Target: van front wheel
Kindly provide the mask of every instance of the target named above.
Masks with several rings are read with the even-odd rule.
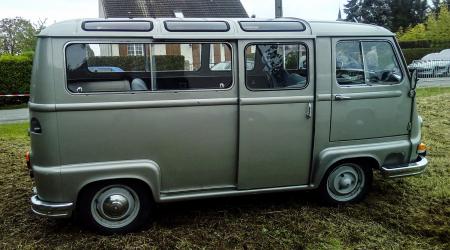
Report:
[[[95,230],[104,234],[125,233],[131,232],[139,228],[143,223],[147,221],[149,217],[151,204],[149,196],[144,187],[131,182],[118,183],[103,185],[100,184],[89,187],[82,195],[78,206],[80,215],[87,226]]]
[[[346,162],[344,163],[338,164],[330,169],[323,180],[320,189],[321,196],[324,202],[334,205],[357,202],[363,199],[368,192],[372,183],[373,174],[371,166],[365,166],[360,163],[352,162]]]

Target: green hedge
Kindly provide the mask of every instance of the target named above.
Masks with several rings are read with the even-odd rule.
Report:
[[[418,40],[416,41],[399,41],[399,44],[402,49],[419,48],[430,48],[431,46],[431,41],[429,40]]]
[[[18,56],[4,55],[0,56],[0,93],[28,93],[30,85],[32,68],[32,54],[25,54],[27,55]]]
[[[446,40],[418,40],[414,41],[399,41],[399,44],[402,49],[422,48],[450,48],[450,41]]]
[[[443,50],[444,49],[446,49],[446,47],[442,48],[414,48],[402,49],[403,53],[407,63],[409,64],[414,60],[418,60],[422,58],[424,56],[431,53],[437,53]]]
[[[120,68],[125,71],[145,71],[145,56],[128,56],[124,57],[116,56],[107,56],[103,57],[99,56],[100,57],[92,57],[88,59],[88,67],[97,66],[109,66],[116,67]],[[156,70],[160,71],[169,70],[183,70],[185,66],[185,60],[184,56],[176,55],[158,55],[154,57],[156,65]]]

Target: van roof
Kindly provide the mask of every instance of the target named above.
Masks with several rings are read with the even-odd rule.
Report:
[[[382,27],[373,25],[347,22],[327,21],[306,21],[301,19],[293,18],[261,19],[252,18],[240,19],[196,18],[159,18],[155,19],[149,18],[130,19],[126,18],[116,18],[106,19],[78,19],[65,21],[53,24],[42,31],[38,36],[41,37],[136,37],[160,39],[226,39],[267,38],[300,38],[322,36],[394,36],[394,33]],[[296,29],[302,26],[305,29]],[[197,26],[199,30],[195,30]]]

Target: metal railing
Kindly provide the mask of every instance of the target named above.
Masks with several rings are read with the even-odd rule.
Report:
[[[415,60],[407,67],[411,70],[416,69],[418,78],[422,79],[431,78],[441,78],[443,77],[450,78],[450,60]]]

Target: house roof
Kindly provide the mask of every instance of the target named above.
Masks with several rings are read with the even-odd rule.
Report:
[[[240,0],[100,0],[100,7],[103,8],[104,17],[109,18],[122,17],[129,18],[150,17],[154,18],[171,17],[175,17],[174,11],[181,11],[186,18],[206,18],[210,17],[219,18],[247,18],[248,16]]]

